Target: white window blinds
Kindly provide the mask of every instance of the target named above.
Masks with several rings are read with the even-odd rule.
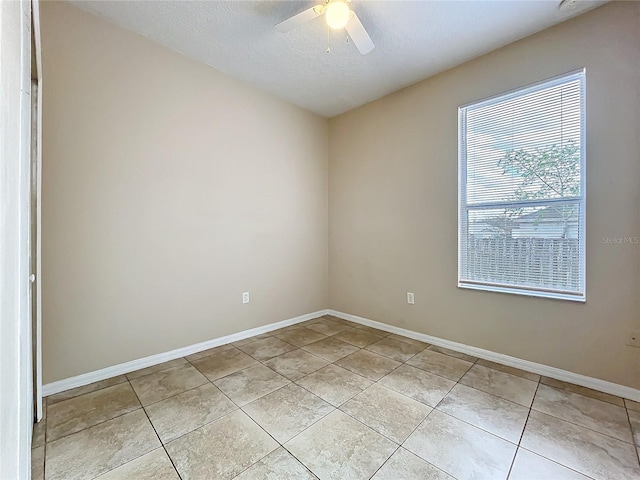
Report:
[[[469,288],[578,300],[585,300],[584,179],[584,70],[459,108],[459,286]]]

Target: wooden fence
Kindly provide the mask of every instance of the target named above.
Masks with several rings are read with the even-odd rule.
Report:
[[[579,244],[577,239],[513,238],[469,238],[467,246],[467,278],[472,280],[504,284],[515,284],[536,287],[550,287],[556,289],[576,291],[580,289],[579,280],[580,263]]]

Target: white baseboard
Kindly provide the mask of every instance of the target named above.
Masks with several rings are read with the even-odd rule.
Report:
[[[404,336],[435,345],[495,362],[559,380],[568,382],[610,394],[640,402],[640,390],[630,387],[583,375],[538,363],[455,342],[375,321],[365,318],[329,309],[327,314],[346,320]]]
[[[272,331],[302,322],[328,314],[329,310],[322,310],[262,326],[177,349],[171,351],[150,356],[79,375],[43,385],[43,396],[47,396],[78,387],[124,374],[196,353],[208,349]]]
[[[192,345],[105,368],[43,385],[43,395],[47,396],[158,364],[205,350],[289,326],[328,314],[339,318],[418,340],[502,364],[545,376],[640,402],[640,390],[549,366],[432,336],[334,310],[328,309],[307,314]]]

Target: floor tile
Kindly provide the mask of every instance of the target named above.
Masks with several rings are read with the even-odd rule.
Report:
[[[430,345],[428,349],[436,352],[444,354],[473,363],[475,363],[478,359],[477,357],[473,356],[463,353],[452,350],[447,348],[434,345]]]
[[[259,340],[265,339],[270,337],[271,335],[272,337],[271,332],[270,332],[258,335],[234,342],[231,344],[237,347],[237,346],[241,346],[249,344]]]
[[[237,409],[236,405],[231,401],[215,386],[209,382],[199,387],[187,391],[151,405],[145,408],[150,419],[156,431],[162,442],[166,443],[217,419]]]
[[[319,317],[302,322],[301,322],[297,324],[296,325],[304,327],[326,320],[326,318],[321,316],[322,317]]]
[[[288,442],[285,446],[293,455],[322,480],[353,480],[370,478],[395,450],[397,445],[344,413],[336,410]]]
[[[276,336],[281,334],[290,332],[300,328],[301,328],[305,327],[301,324],[300,323],[296,324],[285,327],[275,330],[270,331],[269,334],[272,336]]]
[[[337,407],[371,385],[371,381],[367,379],[335,365],[329,365],[311,374],[296,381],[296,383],[333,405]]]
[[[291,380],[294,381],[329,364],[329,362],[319,357],[300,349],[298,349],[264,362],[271,369]]]
[[[279,442],[284,443],[335,409],[333,406],[298,385],[290,384],[247,405],[243,409],[249,416]]]
[[[140,409],[49,443],[46,447],[45,474],[47,480],[78,480],[91,479],[139,457],[159,447],[160,443],[144,411]]]
[[[166,448],[182,479],[183,480],[208,480],[231,479],[279,447],[277,443],[245,414],[240,409],[221,418],[167,444]]]
[[[416,345],[401,341],[391,337],[386,337],[377,342],[367,346],[365,349],[400,362],[405,362],[425,348],[421,345]]]
[[[56,403],[48,407],[47,432],[46,431],[47,441],[51,441],[79,431],[123,414],[141,408],[140,403],[128,382],[109,387]]]
[[[477,362],[477,364],[503,372],[524,378],[535,382],[539,382],[541,377],[540,375],[516,368],[504,365],[487,360],[479,359]]]
[[[320,340],[327,337],[322,334],[309,329],[309,328],[304,327],[293,330],[277,335],[277,338],[295,346],[301,347]]]
[[[33,427],[32,439],[32,443],[31,447],[36,448],[44,445],[45,441],[46,425],[46,419],[43,419],[39,422],[34,424]]]
[[[390,332],[388,332],[375,328],[359,324],[355,324],[351,326],[354,328],[357,328],[364,331],[382,336],[383,337],[388,336]]]
[[[317,480],[317,477],[314,475],[289,453],[284,448],[280,447],[239,475],[233,480]]]
[[[407,440],[402,446],[459,480],[497,480],[506,479],[516,450],[516,445],[513,444],[436,410],[435,409]]]
[[[122,383],[127,382],[127,377],[124,375],[118,375],[118,376],[83,386],[64,391],[47,397],[47,405],[52,405],[61,401],[88,393],[90,393],[104,388]]]
[[[324,335],[331,336],[341,332],[348,328],[346,325],[336,322],[329,320],[324,320],[308,326],[307,328],[316,332]]]
[[[237,347],[242,351],[247,354],[260,361],[264,361],[288,352],[295,349],[296,347],[277,338],[273,337],[269,337],[264,339]]]
[[[522,447],[590,477],[598,479],[609,480],[640,478],[640,467],[638,463],[637,453],[632,445],[594,431],[536,411],[532,409],[521,442]]]
[[[214,354],[193,362],[193,365],[210,380],[213,381],[254,365],[258,365],[258,361],[238,349],[235,348]]]
[[[188,363],[183,365],[148,375],[132,380],[131,383],[143,406],[146,406],[204,384],[208,382],[207,378],[203,375],[194,367]]]
[[[410,452],[400,447],[372,478],[372,480],[455,480],[454,478]]]
[[[332,337],[328,337],[324,339],[307,345],[301,348],[306,351],[319,356],[331,362],[334,362],[358,350],[358,348],[352,345]]]
[[[31,449],[31,480],[44,480],[44,474],[45,448],[44,445],[39,447]]]
[[[437,407],[438,410],[464,421],[495,435],[517,444],[522,434],[529,411],[526,407],[472,388],[463,385],[457,384]]]
[[[189,355],[185,357],[190,362],[198,360],[206,357],[213,354],[233,349],[235,347],[230,344],[222,345],[208,349]]]
[[[351,344],[360,348],[364,347],[382,339],[383,337],[374,333],[367,332],[360,329],[354,328],[349,327],[348,329],[341,332],[335,335],[335,339],[336,338]]]
[[[172,368],[183,365],[188,363],[184,357],[176,359],[135,371],[127,374],[126,377],[130,380],[136,379],[149,374],[155,373]]]
[[[519,448],[509,476],[509,480],[541,480],[545,479],[554,480],[590,480],[589,478],[577,472],[522,448]]]
[[[390,333],[392,334],[388,334],[389,337],[406,343],[410,343],[410,344],[423,347],[423,349],[428,347],[431,345],[430,344],[411,338],[401,335]]]
[[[374,384],[341,406],[341,410],[390,439],[397,443],[402,443],[409,435],[423,420],[431,412],[432,408],[394,391],[380,385]]]
[[[98,477],[97,480],[180,480],[178,475],[166,453],[163,448],[159,448],[149,453],[137,458]]]
[[[322,319],[331,320],[340,323],[348,324],[352,324],[353,322],[348,321],[332,315],[331,315],[328,314],[321,317]]]
[[[401,365],[401,363],[366,350],[360,350],[335,362],[339,366],[365,377],[373,381],[377,381]]]
[[[454,381],[458,381],[473,364],[469,362],[462,360],[443,354],[429,350],[424,350],[412,358],[406,363],[432,373],[436,374]]]
[[[566,390],[561,390],[541,384],[538,389],[532,407],[533,409],[599,432],[629,443],[633,442],[626,409]]]
[[[456,383],[443,377],[433,374],[409,365],[402,365],[384,377],[378,383],[399,392],[429,406],[434,407],[441,401]]]
[[[543,376],[540,381],[542,384],[557,388],[562,389],[585,396],[593,398],[622,407],[624,407],[624,400],[620,397],[577,385]]]
[[[626,399],[624,399],[624,403],[627,409],[636,411],[640,412],[640,402],[636,402],[632,400]]]
[[[289,380],[263,365],[256,365],[215,381],[214,384],[237,405],[242,406],[278,389],[291,382]]]
[[[330,316],[325,316],[326,319],[332,320],[348,327],[355,328],[359,327],[361,325],[354,322],[336,317]]]
[[[631,426],[634,441],[635,445],[640,446],[640,412],[631,410],[629,410],[628,413],[629,419]]]
[[[485,392],[498,396],[527,407],[530,407],[539,383],[490,368],[479,365],[474,365],[464,376],[460,381],[460,383]]]

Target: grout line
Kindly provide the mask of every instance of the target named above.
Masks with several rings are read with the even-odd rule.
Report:
[[[633,435],[631,431],[632,437],[631,442],[625,441],[606,433],[599,431],[587,426],[580,424],[574,422],[552,414],[542,411],[533,408],[533,402],[532,405],[531,410],[548,416],[570,424],[590,431],[609,438],[625,444],[635,446],[633,439]]]
[[[176,473],[181,480],[182,478],[174,462],[161,439],[158,433],[145,408],[142,407],[146,417],[154,432],[159,442],[165,453],[169,459]],[[131,388],[136,396],[141,405],[142,405],[137,393],[131,384],[132,383],[128,380]],[[139,456],[135,458],[140,458]],[[185,357],[180,357],[183,358]]]
[[[507,480],[511,474],[511,472],[515,463],[516,458],[526,429],[528,424],[532,409],[533,404],[535,400],[538,390],[540,386],[540,379],[536,385],[536,389],[532,398],[530,407],[529,407],[526,419],[519,439],[517,443],[517,447],[510,465],[509,470],[507,476]]]
[[[108,422],[115,419],[137,411],[144,408],[140,403],[140,406],[133,409],[119,414],[107,419],[83,428],[77,431],[72,432],[51,440],[46,440],[46,443],[53,443],[86,430]]]
[[[60,400],[54,402],[50,405],[55,405],[77,398],[77,397],[97,392],[101,390],[126,383],[128,380],[126,374],[123,374],[124,380],[120,382],[110,385],[106,385],[93,390],[82,393]],[[59,392],[61,393],[51,395],[48,397],[43,397],[48,399],[48,398],[57,396],[65,392]],[[76,387],[78,390],[85,387],[91,385],[91,384],[80,387]],[[94,383],[100,383],[106,381],[104,380]],[[72,391],[70,390],[75,390],[75,388],[67,391],[66,392]],[[115,376],[111,378],[115,378],[120,375]],[[47,407],[49,404],[47,401]]]
[[[575,469],[543,455],[527,448],[520,446],[519,445],[518,450],[523,450],[532,454],[540,457],[554,464],[576,473],[585,477],[591,480],[599,480]]]

